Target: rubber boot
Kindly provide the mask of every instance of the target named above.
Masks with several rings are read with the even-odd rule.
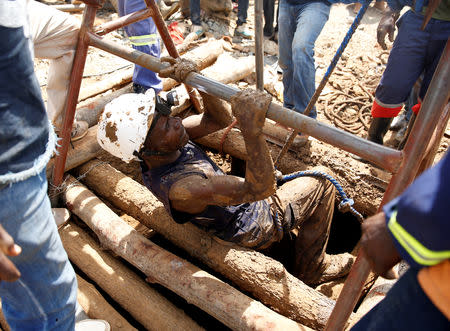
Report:
[[[394,118],[384,118],[378,117],[380,118],[373,118],[370,127],[368,131],[368,140],[377,143],[381,145],[383,145],[383,140],[386,133],[393,119]]]

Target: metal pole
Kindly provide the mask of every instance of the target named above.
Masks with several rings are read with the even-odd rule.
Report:
[[[52,182],[55,187],[58,187],[62,182],[67,153],[71,138],[71,134],[73,122],[82,79],[82,73],[84,69],[89,43],[88,31],[92,29],[99,5],[87,4],[80,29],[78,41],[69,84],[69,90],[66,105],[64,112],[63,128],[61,134],[61,146],[57,148],[57,154],[55,159]]]
[[[392,178],[381,203],[379,209],[387,202],[400,194],[414,179],[420,164],[417,160],[422,160],[426,151],[427,144],[422,143],[430,140],[434,130],[437,125],[450,96],[450,42],[448,41],[435,72],[422,105],[422,108],[418,115],[410,136],[404,148],[404,159],[398,171]],[[326,326],[325,330],[335,331],[343,329],[361,293],[364,284],[370,272],[370,266],[363,254],[360,252],[351,270]]]
[[[424,171],[432,165],[434,160],[442,138],[446,129],[446,127],[450,117],[450,104],[448,103],[435,130],[433,137],[428,145],[427,151],[426,155],[419,168],[417,175],[418,176]]]
[[[153,12],[151,8],[147,8],[121,17],[113,21],[107,22],[95,27],[94,31],[98,36],[105,35],[110,32],[118,29],[128,25],[142,20],[152,16]]]
[[[145,0],[147,7],[151,9],[153,13],[152,17],[170,56],[174,58],[179,58],[180,56],[175,46],[162,16],[157,5],[154,0]],[[202,102],[201,102],[199,93],[191,87],[186,84],[184,84],[189,95],[191,101],[194,107],[199,114],[203,112]]]
[[[317,121],[309,117],[278,105],[272,103],[268,109],[267,117],[284,125],[289,126],[306,133],[320,140],[343,149],[351,153],[357,154],[364,158],[373,162],[391,172],[395,172],[402,157],[402,152],[377,144],[351,134],[326,124]],[[102,39],[91,33],[89,35],[91,39],[91,45],[128,60],[156,72],[168,67],[169,64],[160,62],[159,59],[138,51],[130,49]],[[185,82],[201,91],[228,101],[230,100],[231,96],[237,93],[239,89],[228,86],[196,73],[189,73]]]
[[[329,78],[346,47],[357,28],[372,0],[366,0],[359,11],[336,53],[333,58],[325,74],[303,113],[304,115],[308,115],[314,106],[318,99]],[[294,129],[290,135],[282,149],[276,159],[274,163],[275,167],[279,165],[280,161],[287,152],[292,143],[299,132]]]
[[[254,13],[255,25],[255,57],[256,65],[255,63],[256,69],[256,88],[262,91],[264,88],[264,64],[263,41],[263,0],[255,0],[255,4],[254,8],[255,14]]]

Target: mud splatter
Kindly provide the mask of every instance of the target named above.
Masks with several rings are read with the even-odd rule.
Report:
[[[105,129],[105,134],[108,139],[112,142],[116,142],[118,139],[116,134],[117,128],[115,123],[113,124],[112,124],[108,122]]]

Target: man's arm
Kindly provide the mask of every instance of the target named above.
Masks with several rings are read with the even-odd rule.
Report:
[[[378,44],[383,48],[381,49],[386,50],[387,48],[385,40],[387,34],[390,42],[394,42],[395,23],[399,17],[400,11],[393,11],[390,7],[386,7],[382,17],[377,28],[377,38]]]
[[[180,211],[191,213],[199,213],[209,205],[227,206],[264,199],[274,193],[276,186],[272,160],[261,129],[264,125],[266,112],[271,101],[271,97],[265,93],[257,91],[245,90],[234,96],[231,101],[233,110],[243,135],[248,155],[245,179],[234,176],[212,176],[205,179],[199,176],[191,176],[179,181],[173,185],[169,193],[169,197],[173,208]]]
[[[413,182],[403,194],[383,207],[384,211],[366,220],[362,225],[363,234],[361,242],[361,246],[374,271],[382,275],[393,266],[403,257],[411,266],[420,267],[435,265],[450,257],[450,244],[448,237],[450,230],[450,224],[448,217],[450,210],[450,153],[445,156],[437,165],[429,169]]]
[[[203,114],[195,115],[183,119],[183,124],[191,140],[192,139],[196,139],[222,129],[226,127],[232,123],[232,116],[231,107],[227,102],[215,97],[202,92],[200,92],[202,97],[205,110]]]

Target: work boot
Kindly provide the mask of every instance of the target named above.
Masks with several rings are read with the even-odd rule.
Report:
[[[335,255],[325,254],[323,261],[322,260],[321,272],[316,275],[316,277],[305,281],[309,284],[316,285],[340,278],[346,275],[350,272],[352,266],[355,260],[354,256],[348,253],[343,253]]]
[[[377,118],[373,118],[370,127],[368,131],[368,135],[367,139],[370,141],[383,145],[383,140],[386,133],[393,119],[394,118],[385,118],[379,117]]]
[[[241,37],[247,39],[251,39],[253,35],[249,30],[248,30],[246,22],[242,24],[237,26],[234,33],[234,36],[239,37]]]
[[[203,25],[199,25],[193,24],[191,29],[191,33],[194,33],[198,35],[198,37],[202,36],[204,32],[204,30],[202,26]]]

